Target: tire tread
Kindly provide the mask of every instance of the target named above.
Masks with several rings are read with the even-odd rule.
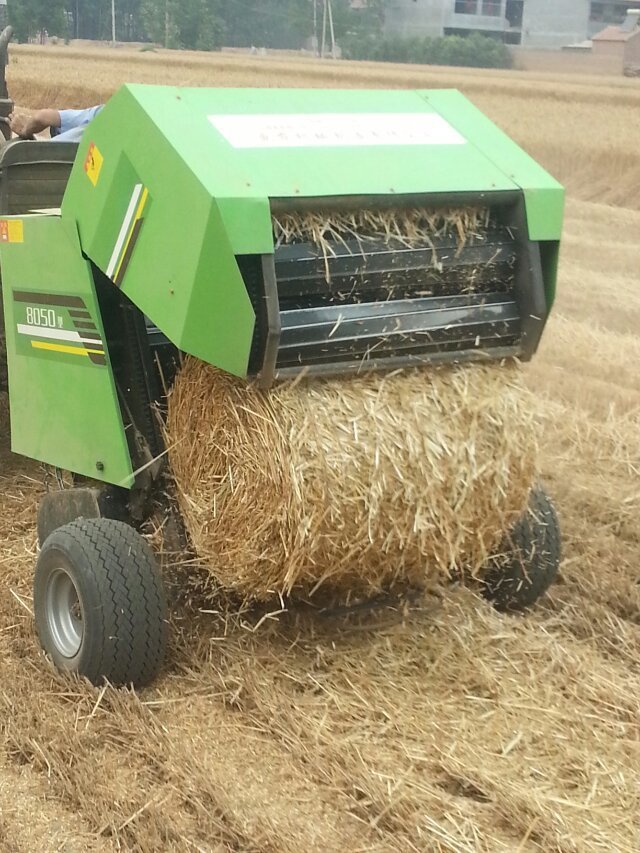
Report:
[[[556,578],[561,557],[561,534],[557,515],[552,502],[542,488],[536,486],[531,493],[528,508],[508,536],[502,550],[507,555],[492,562],[483,580],[483,593],[500,611],[517,611],[529,608],[546,592]]]
[[[167,610],[161,580],[152,551],[142,537],[132,527],[122,522],[105,518],[76,520],[55,531],[43,545],[43,552],[50,542],[52,547],[73,543],[75,551],[80,553],[85,566],[90,567],[100,606],[89,617],[100,622],[94,626],[102,638],[97,655],[87,662],[85,675],[94,682],[105,678],[115,684],[133,683],[136,687],[149,683],[158,672],[163,660],[166,646]]]

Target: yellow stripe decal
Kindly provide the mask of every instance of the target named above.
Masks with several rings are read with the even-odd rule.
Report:
[[[135,215],[130,226],[118,264],[114,275],[113,280],[117,281],[119,276],[120,270],[127,254],[127,251],[137,222],[141,219],[148,197],[148,189],[144,187]]]
[[[148,189],[144,188],[140,202],[138,208],[136,212],[135,221],[139,220],[142,216],[143,211],[148,197]]]
[[[50,343],[32,340],[30,345],[34,348],[88,357],[91,354],[100,355],[104,355],[104,350],[94,350]]]

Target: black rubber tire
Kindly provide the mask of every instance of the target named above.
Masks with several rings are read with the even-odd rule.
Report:
[[[131,684],[141,686],[150,683],[158,673],[163,663],[167,641],[167,606],[160,574],[151,549],[142,537],[129,525],[112,519],[100,518],[74,521],[52,532],[44,542],[38,558],[34,580],[34,609],[37,632],[41,645],[59,669],[75,672],[98,684],[106,680],[115,685]],[[55,590],[69,589],[74,596],[73,624],[78,627],[78,647],[72,651],[56,640],[56,627],[50,614],[65,613],[65,607],[52,606]]]
[[[553,504],[542,488],[536,486],[531,493],[528,509],[507,537],[501,551],[501,555],[494,560],[483,577],[482,593],[500,611],[520,611],[531,607],[548,589],[556,578],[561,558],[561,534],[557,515]]]

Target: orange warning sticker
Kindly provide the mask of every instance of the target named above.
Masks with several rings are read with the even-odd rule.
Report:
[[[95,143],[91,143],[84,164],[84,169],[94,187],[97,186],[104,160],[102,155]]]
[[[24,229],[22,220],[16,220],[0,219],[0,242],[9,243],[24,243]]]

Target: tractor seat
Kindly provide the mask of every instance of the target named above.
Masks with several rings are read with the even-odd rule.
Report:
[[[77,142],[53,143],[49,141],[29,141],[17,139],[9,142],[0,149],[0,215],[19,215],[42,209],[60,207],[78,147]]]

